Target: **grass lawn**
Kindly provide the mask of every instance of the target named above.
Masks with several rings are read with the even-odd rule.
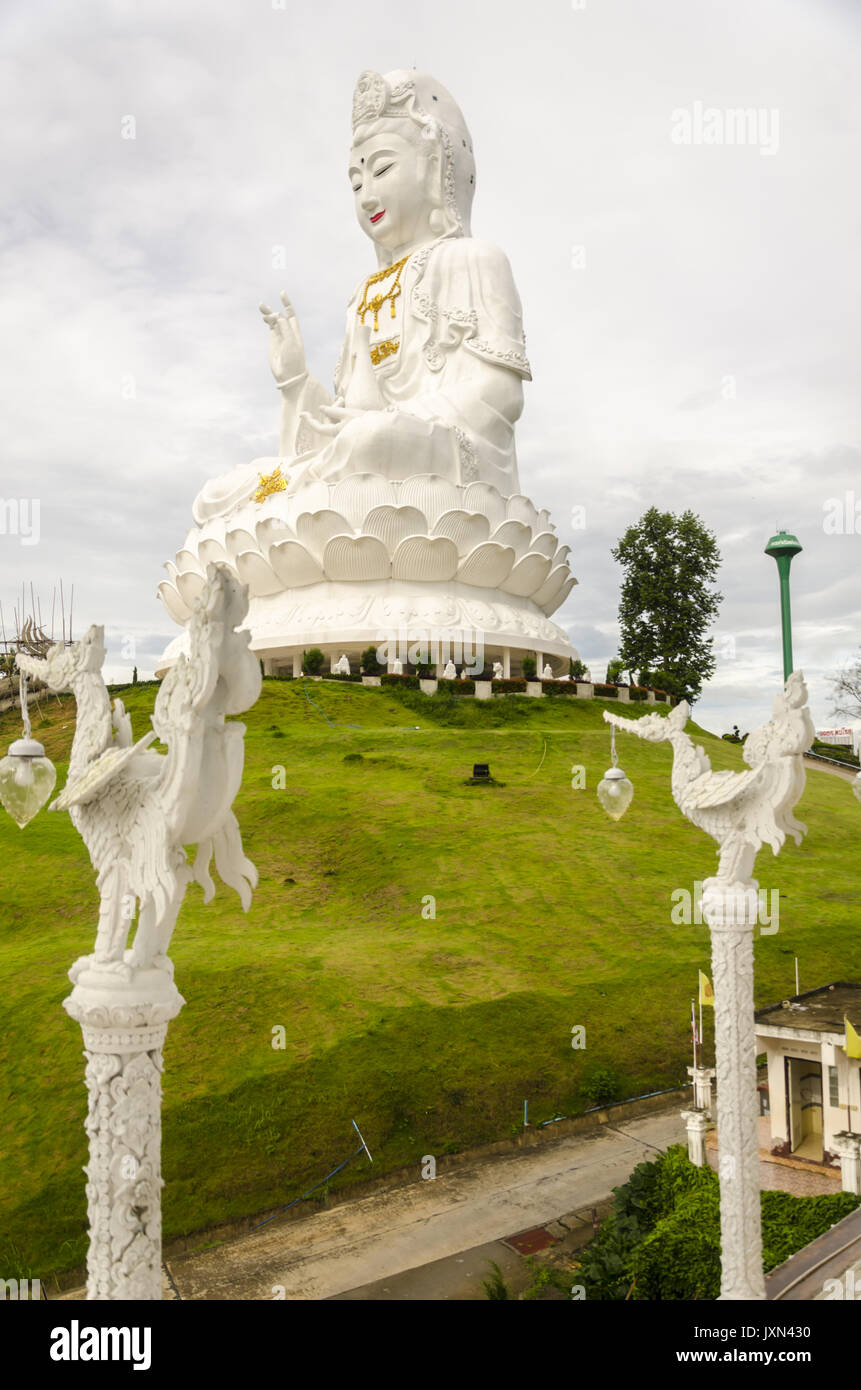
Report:
[[[689,1006],[700,967],[710,972],[707,928],[672,924],[670,894],[715,871],[715,846],[683,819],[669,796],[670,749],[619,735],[620,762],[635,783],[635,799],[624,820],[614,825],[598,806],[594,788],[609,763],[609,732],[600,715],[617,702],[509,697],[489,703],[323,682],[266,681],[258,705],[246,717],[246,776],[236,804],[246,849],[261,873],[250,914],[223,884],[207,909],[197,885],[188,891],[171,948],[178,986],[188,1002],[167,1033],[163,1115],[164,1239],[285,1204],[323,1177],[355,1148],[354,1117],[373,1153],[375,1174],[450,1152],[517,1133],[528,1096],[531,1122],[588,1108],[584,1085],[599,1067],[616,1072],[622,1097],[684,1082],[690,1053]],[[98,903],[88,856],[66,815],[41,813],[24,831],[0,814],[0,1079],[0,1277],[39,1277],[83,1263],[86,1250],[84,1086],[81,1033],[61,1008],[73,959],[92,950]],[[861,943],[854,910],[858,807],[845,780],[811,771],[798,815],[810,826],[805,844],[758,858],[760,885],[781,891],[779,932],[756,938],[756,1002],[765,1004],[794,992],[794,955],[799,955],[802,988],[861,976]],[[70,696],[44,703],[32,724],[64,782],[76,711]],[[147,685],[121,690],[138,737],[146,730],[157,688]],[[741,767],[741,749],[701,732],[715,767]],[[474,762],[488,762],[499,787],[466,786]],[[364,1158],[336,1179],[341,1186],[368,1176]],[[0,718],[2,752],[19,730],[8,713]],[[585,791],[570,787],[574,763],[588,771]],[[586,1025],[586,1050],[571,1049],[571,1029]],[[278,1025],[287,1033],[283,1050],[271,1046]]]

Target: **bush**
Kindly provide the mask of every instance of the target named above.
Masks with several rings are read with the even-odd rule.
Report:
[[[572,681],[544,680],[542,684],[543,693],[549,695],[572,695],[576,696],[577,690],[576,682]]]
[[[605,698],[618,698],[618,687],[614,685],[600,684],[593,685],[593,693],[596,697]]]
[[[582,1256],[579,1277],[590,1300],[716,1300],[720,1291],[720,1220],[718,1175],[709,1167],[698,1168],[689,1161],[684,1145],[674,1145],[657,1162],[638,1164],[627,1183],[614,1191],[614,1211]],[[784,1192],[766,1191],[761,1194],[764,1272],[774,1268],[860,1205],[861,1199],[848,1192],[802,1199]]]
[[[331,680],[356,683],[361,682],[361,675],[358,673],[352,673],[348,674],[342,673],[330,673],[326,675],[326,680]]]
[[[569,675],[572,681],[585,681],[587,677],[587,666],[580,660],[569,659]]]
[[[315,676],[321,673],[325,660],[325,655],[319,648],[312,648],[311,650],[303,653],[302,669],[304,673],[310,676]]]
[[[375,676],[381,674],[385,668],[381,665],[377,659],[377,648],[370,647],[361,654],[360,663],[362,674]]]
[[[859,761],[850,747],[843,745],[834,745],[815,739],[812,745],[812,751],[855,768],[859,768]]]
[[[395,687],[402,689],[419,689],[419,680],[418,676],[406,674],[383,674],[381,678],[381,685]]]
[[[665,690],[656,688],[653,693],[657,702],[667,702],[669,699],[669,695]]]
[[[581,1087],[582,1094],[595,1105],[601,1105],[618,1099],[622,1088],[620,1080],[610,1068],[597,1068],[584,1081]]]
[[[833,1225],[859,1206],[861,1200],[852,1193],[844,1192],[805,1198],[799,1198],[785,1192],[767,1191],[762,1193],[763,1266],[766,1271],[783,1262],[799,1249],[827,1231]]]
[[[438,693],[442,692],[446,692],[451,695],[473,695],[475,691],[475,684],[473,680],[469,679],[446,679],[440,678],[438,685]]]
[[[492,692],[495,694],[503,694],[524,693],[526,689],[526,680],[519,678],[499,678],[492,681]]]
[[[634,1286],[632,1297],[636,1300],[716,1300],[720,1292],[720,1230],[719,1185],[711,1168],[696,1169],[715,1181],[681,1198],[673,1212],[659,1221],[633,1253],[630,1267]]]
[[[629,689],[629,697],[631,701],[644,701],[648,699],[649,692],[648,689],[641,686],[631,686]]]
[[[524,679],[528,681],[533,681],[536,679],[537,665],[535,658],[526,655],[522,660],[522,671]]]

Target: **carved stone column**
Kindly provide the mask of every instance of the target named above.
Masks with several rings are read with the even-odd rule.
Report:
[[[702,903],[703,916],[710,928],[715,1002],[715,1036],[720,1193],[722,1269],[721,1300],[764,1300],[765,1292],[762,1259],[757,1090],[753,986],[753,929],[757,916],[757,884],[753,881],[729,884],[714,878],[705,880]]]
[[[687,1073],[692,1079],[695,1108],[712,1114],[712,1082],[716,1074],[714,1068],[700,1067],[687,1067]]]
[[[711,1122],[709,1116],[705,1111],[698,1109],[680,1112],[686,1123],[688,1155],[691,1162],[700,1167],[704,1166],[706,1146],[705,1136]]]
[[[841,1131],[834,1135],[830,1148],[839,1156],[841,1163],[842,1190],[861,1196],[861,1134],[848,1131]]]
[[[185,1002],[173,983],[172,968],[132,970],[128,965],[112,970],[84,958],[68,972],[76,985],[63,1007],[82,1027],[89,1101],[86,1128],[89,1139],[89,1162],[86,1167],[89,1237],[87,1300],[160,1300],[162,1296],[161,1217],[161,1091],[162,1053],[168,1022],[177,1015]]]

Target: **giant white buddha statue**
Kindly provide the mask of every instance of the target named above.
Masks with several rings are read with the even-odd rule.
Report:
[[[250,588],[251,645],[273,668],[297,666],[308,645],[356,658],[369,645],[387,642],[391,659],[411,660],[403,641],[425,648],[441,633],[480,635],[486,664],[499,655],[507,672],[526,651],[566,658],[576,655],[565,633],[549,619],[575,583],[548,517],[520,493],[514,429],[523,407],[523,381],[531,379],[518,296],[508,260],[497,247],[470,235],[476,169],[471,140],[460,109],[443,86],[427,74],[362,72],[354,94],[349,172],[358,223],[375,248],[377,268],[359,283],[348,304],[345,336],[331,394],[309,371],[297,318],[285,293],[279,313],[260,305],[270,332],[269,360],[281,398],[279,454],[245,463],[206,483],[193,503],[194,527],[159,590],[170,613],[182,624],[188,619],[210,560],[228,562]],[[161,660],[165,670],[183,644],[178,637]]]

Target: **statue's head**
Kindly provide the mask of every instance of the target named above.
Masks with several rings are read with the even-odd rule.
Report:
[[[445,88],[428,75],[399,69],[384,76],[367,70],[358,79],[353,101],[353,139],[350,157],[350,176],[355,195],[357,215],[363,230],[376,244],[384,261],[394,249],[448,233],[470,235],[470,215],[475,183],[475,168],[471,139],[459,108]]]

